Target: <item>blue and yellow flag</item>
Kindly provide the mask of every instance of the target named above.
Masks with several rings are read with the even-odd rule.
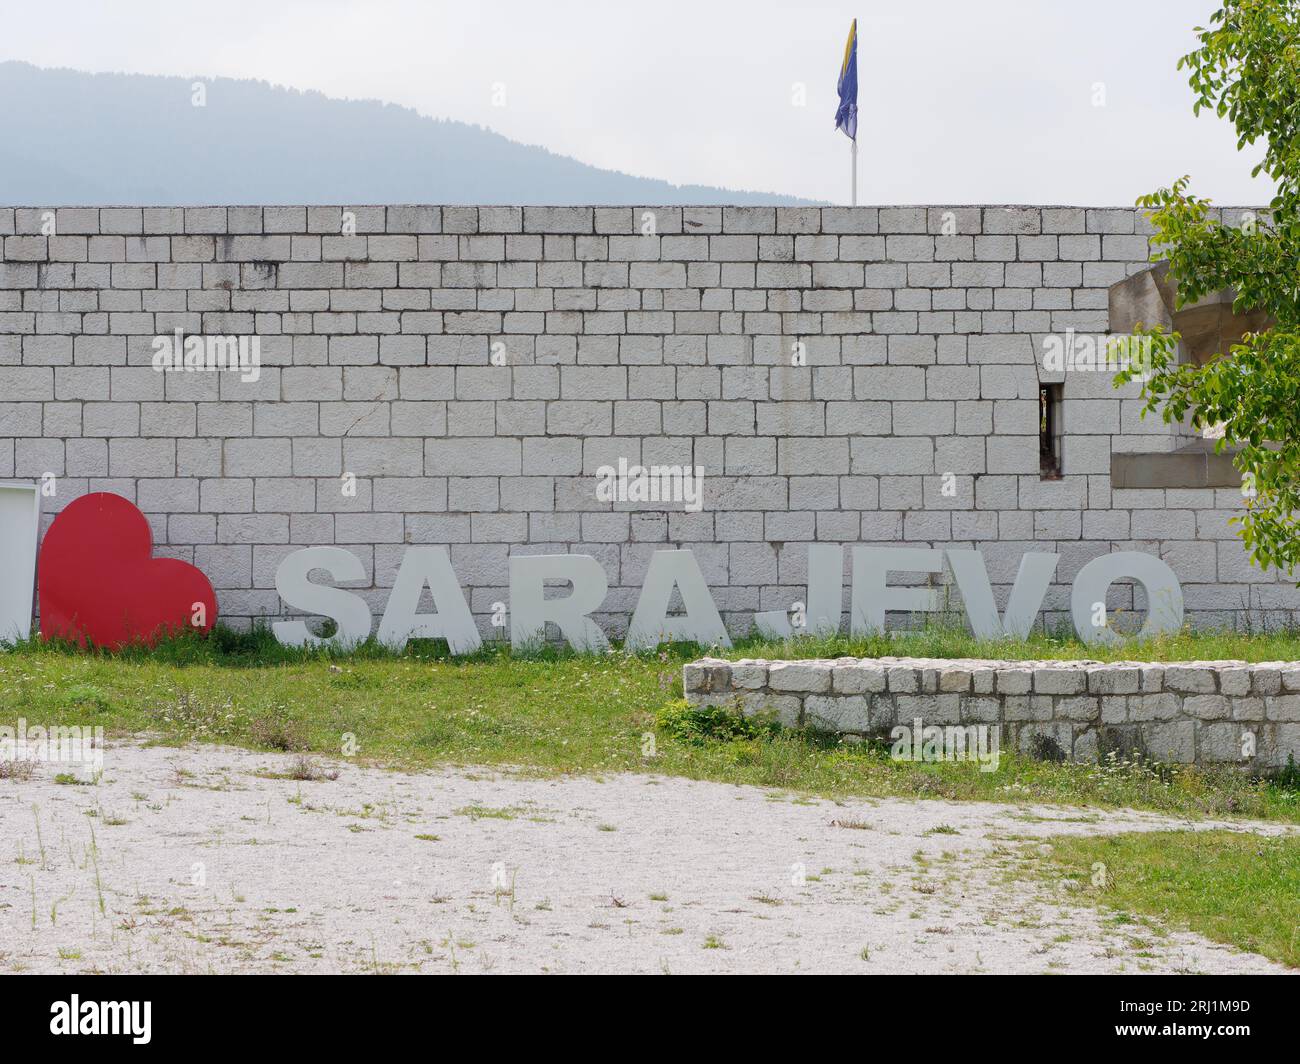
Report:
[[[836,128],[845,132],[849,138],[856,141],[857,125],[857,53],[856,20],[854,18],[846,44],[844,57],[839,76],[837,87],[840,102],[835,117]]]

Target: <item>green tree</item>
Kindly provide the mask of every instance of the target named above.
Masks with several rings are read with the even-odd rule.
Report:
[[[1138,330],[1151,340],[1150,364],[1143,384],[1144,414],[1157,410],[1166,422],[1188,418],[1195,429],[1222,424],[1223,436],[1216,446],[1240,448],[1233,459],[1247,486],[1244,512],[1233,520],[1253,562],[1261,568],[1274,566],[1292,575],[1300,556],[1300,273],[1300,0],[1228,0],[1197,33],[1200,46],[1178,62],[1189,73],[1197,113],[1209,108],[1234,123],[1239,150],[1262,144],[1264,156],[1252,172],[1273,179],[1277,190],[1266,213],[1239,226],[1222,224],[1208,201],[1188,194],[1188,177],[1138,200],[1155,226],[1155,260],[1167,259],[1180,307],[1222,290],[1235,289],[1234,312],[1266,310],[1273,326],[1244,336],[1219,357],[1201,366],[1177,362],[1178,335],[1155,327]],[[1136,365],[1117,375],[1117,383],[1142,377]]]

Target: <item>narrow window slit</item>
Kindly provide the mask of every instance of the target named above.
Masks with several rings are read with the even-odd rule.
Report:
[[[1040,410],[1039,429],[1040,459],[1040,479],[1059,479],[1062,475],[1062,423],[1063,383],[1040,384],[1039,393]]]

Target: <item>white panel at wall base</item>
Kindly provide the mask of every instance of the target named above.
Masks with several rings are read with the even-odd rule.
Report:
[[[40,495],[35,485],[0,482],[0,642],[27,638],[31,631],[39,523]]]

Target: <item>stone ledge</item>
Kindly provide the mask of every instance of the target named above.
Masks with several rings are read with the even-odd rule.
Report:
[[[875,659],[741,660],[702,659],[684,666],[685,698],[694,705],[734,705],[747,715],[771,713],[785,726],[810,726],[854,737],[887,737],[892,728],[921,718],[926,725],[997,725],[1014,748],[1028,754],[1050,741],[1064,758],[1091,761],[1108,752],[1135,753],[1166,762],[1231,765],[1262,771],[1284,767],[1290,755],[1300,761],[1300,662],[1189,661],[1176,663],[1072,661],[1023,661],[884,657]]]
[[[1154,453],[1112,453],[1110,460],[1112,488],[1117,489],[1142,489],[1165,488],[1193,489],[1214,488],[1239,488],[1243,477],[1233,464],[1231,452],[1216,453],[1211,449],[1197,444],[1174,452]]]

